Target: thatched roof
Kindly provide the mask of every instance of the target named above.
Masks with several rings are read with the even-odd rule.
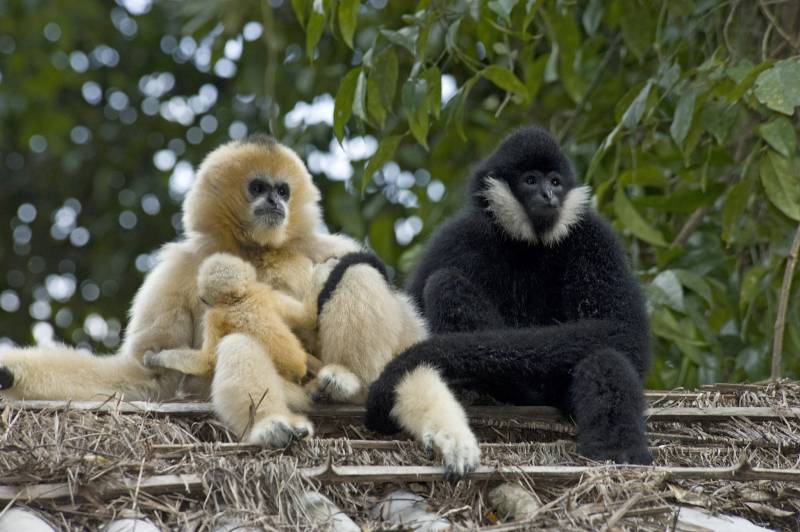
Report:
[[[574,427],[547,408],[473,407],[472,421],[483,447],[482,468],[472,477],[453,486],[442,481],[437,459],[428,457],[413,441],[389,441],[365,430],[358,420],[359,408],[322,409],[314,416],[321,436],[285,451],[267,451],[244,445],[209,415],[208,404],[155,405],[108,402],[104,405],[22,403],[0,404],[0,512],[10,501],[33,508],[59,529],[98,529],[116,517],[144,516],[163,529],[204,530],[231,523],[268,529],[310,528],[320,523],[305,498],[308,492],[322,493],[362,528],[386,526],[373,508],[387,494],[401,488],[424,497],[430,509],[456,525],[471,528],[589,530],[607,528],[663,530],[676,522],[677,509],[685,505],[745,518],[756,524],[779,529],[800,529],[800,383],[783,382],[767,385],[720,385],[693,392],[651,392],[648,428],[657,467],[653,468],[621,467],[590,463],[575,453]],[[503,521],[505,509],[496,507],[488,493],[504,479],[516,481],[531,497],[536,510]]]

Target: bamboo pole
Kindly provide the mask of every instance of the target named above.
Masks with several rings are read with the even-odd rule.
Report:
[[[660,474],[667,480],[702,480],[773,481],[800,482],[800,469],[774,469],[752,468],[745,464],[729,467],[667,467],[606,465],[602,466],[508,466],[496,467],[482,466],[466,476],[467,480],[480,481],[506,480],[517,478],[558,481],[577,481],[589,474],[622,473]],[[66,483],[22,485],[0,485],[0,503],[6,504],[15,501],[22,503],[61,500],[74,500],[89,497],[104,499],[113,498],[135,490],[139,493],[156,494],[178,491],[192,493],[203,489],[202,474],[173,474],[152,476],[139,479],[124,479],[93,484],[91,488],[76,487]],[[298,469],[298,473],[308,479],[324,483],[440,482],[444,480],[445,468],[432,466],[336,466],[329,463],[316,467]]]
[[[8,401],[0,404],[13,409],[39,411],[45,410],[106,412],[118,414],[148,414],[160,416],[188,417],[213,416],[212,404],[208,403],[159,403],[135,401],[130,402],[114,401],[97,402],[85,401]],[[652,407],[645,410],[644,415],[651,421],[724,421],[739,417],[764,421],[791,418],[800,418],[800,407]],[[557,422],[566,420],[557,408],[545,406],[474,406],[465,408],[469,417],[472,421],[492,420],[531,421],[542,421]],[[317,419],[362,418],[366,412],[363,406],[337,405],[318,405],[310,413],[311,417]]]

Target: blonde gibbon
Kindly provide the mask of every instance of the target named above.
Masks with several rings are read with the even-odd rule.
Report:
[[[229,334],[238,333],[246,334],[259,343],[271,360],[280,376],[292,382],[300,382],[306,375],[309,356],[283,318],[303,311],[303,304],[289,295],[279,300],[277,292],[266,284],[258,282],[255,268],[249,263],[235,256],[225,253],[217,253],[208,258],[201,264],[197,278],[198,294],[201,301],[210,308],[205,313],[203,332],[204,338],[200,349],[170,349],[144,355],[144,364],[149,367],[171,369],[190,375],[211,378],[216,364],[216,353],[220,340]],[[245,389],[253,388],[245,382],[250,375],[241,375],[240,382]]]
[[[320,195],[302,161],[293,151],[267,136],[261,135],[227,143],[210,153],[199,167],[196,178],[183,203],[184,238],[165,245],[159,252],[157,263],[134,297],[122,347],[116,355],[97,356],[65,346],[0,349],[0,395],[12,399],[92,400],[115,394],[123,395],[126,400],[166,400],[186,392],[206,399],[210,395],[220,418],[249,441],[282,447],[296,434],[311,432],[308,420],[292,413],[308,406],[307,396],[300,386],[281,378],[262,346],[248,335],[232,334],[219,341],[213,379],[189,377],[174,371],[155,371],[143,365],[144,355],[168,349],[201,347],[205,307],[199,298],[196,280],[199,266],[207,256],[224,251],[253,264],[259,281],[303,301],[312,286],[313,265],[360,249],[359,245],[347,237],[316,232],[321,222]],[[301,311],[290,324],[304,340],[314,333],[314,315],[307,324],[307,315]],[[250,375],[255,389],[244,389],[239,383],[242,375]]]
[[[258,282],[269,285],[284,312],[282,317],[310,352],[317,354],[325,365],[308,387],[313,398],[363,403],[367,385],[374,381],[387,362],[411,345],[427,337],[427,328],[411,300],[390,286],[380,260],[366,258],[357,242],[344,236],[319,233],[315,229],[321,224],[320,195],[303,163],[293,151],[264,135],[225,144],[207,155],[183,204],[184,237],[161,248],[155,268],[148,274],[134,298],[122,346],[116,355],[97,356],[64,346],[0,349],[0,396],[11,399],[91,400],[118,394],[129,400],[166,400],[181,394],[212,400],[217,415],[247,442],[278,448],[312,432],[312,425],[302,413],[309,405],[307,392],[298,384],[281,376],[268,349],[272,344],[259,341],[258,335],[236,331],[218,340],[212,379],[144,366],[144,355],[179,349],[202,349],[206,306],[201,302],[197,282],[198,269],[205,259],[216,253],[228,253],[254,266]],[[479,453],[462,408],[441,381],[432,380],[418,396],[427,406],[449,405],[449,416],[419,420],[400,415],[399,423],[420,442],[441,452],[446,465],[458,464]]]

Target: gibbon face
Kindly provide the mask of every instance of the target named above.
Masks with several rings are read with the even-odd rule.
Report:
[[[554,138],[538,127],[528,127],[516,131],[506,138],[490,157],[481,165],[474,179],[473,192],[495,221],[514,239],[551,245],[557,242],[567,235],[570,227],[578,222],[589,198],[589,188],[578,186],[571,168]]]
[[[250,286],[256,282],[256,272],[254,267],[242,259],[226,253],[217,253],[204,260],[200,267],[197,280],[199,297],[206,304],[213,307],[229,305],[237,302],[247,295]]]
[[[320,217],[318,205],[320,195],[303,163],[294,152],[269,136],[257,135],[222,145],[208,155],[198,170],[197,178],[184,202],[184,224],[188,232],[209,234],[223,240],[235,240],[229,245],[239,248],[278,248],[294,236],[306,235],[313,231]]]

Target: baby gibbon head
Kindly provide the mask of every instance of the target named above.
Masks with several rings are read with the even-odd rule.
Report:
[[[198,169],[197,177],[183,203],[184,226],[188,234],[202,234],[212,236],[232,251],[244,249],[280,247],[293,238],[301,238],[313,232],[321,218],[319,206],[320,194],[305,166],[296,153],[267,135],[254,135],[242,140],[232,141],[217,148],[208,155]]]
[[[249,293],[256,280],[256,272],[254,267],[249,263],[235,256],[225,253],[216,253],[204,260],[199,269],[197,281],[199,298],[206,304],[213,307],[233,304],[239,301]]]

